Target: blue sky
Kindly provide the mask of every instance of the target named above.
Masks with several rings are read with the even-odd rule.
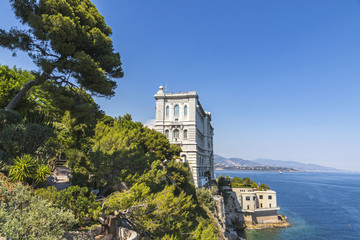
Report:
[[[196,90],[205,109],[211,112],[215,129],[215,153],[227,157],[239,157],[247,159],[266,158],[297,161],[360,171],[360,1],[304,0],[257,0],[253,1],[233,0],[222,1],[200,0],[167,1],[163,0],[142,1],[136,0],[93,0],[95,4],[112,29],[115,49],[121,54],[125,77],[119,80],[116,96],[109,100],[95,99],[108,115],[115,116],[131,113],[135,121],[147,122],[155,117],[155,101],[153,97],[159,86],[167,84],[169,92]],[[0,49],[0,63],[30,69],[34,68],[31,60],[21,53],[15,59],[8,50]],[[7,29],[18,24],[7,1],[0,1],[0,27]]]

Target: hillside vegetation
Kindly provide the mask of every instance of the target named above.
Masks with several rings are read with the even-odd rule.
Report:
[[[83,91],[74,92],[69,88],[57,88],[57,94],[51,94],[41,87],[33,89],[34,94],[47,94],[51,96],[46,100],[52,104],[45,104],[32,96],[33,92],[29,92],[29,97],[23,100],[24,105],[31,103],[34,107],[30,110],[19,108],[19,112],[0,109],[0,148],[1,170],[4,175],[0,184],[2,188],[0,204],[1,204],[0,226],[14,226],[0,232],[2,236],[14,239],[46,239],[48,233],[44,230],[33,233],[30,226],[16,229],[15,225],[39,215],[50,224],[57,224],[61,220],[63,230],[71,228],[81,229],[96,223],[97,218],[118,211],[127,211],[126,218],[135,223],[133,228],[143,236],[158,239],[217,239],[218,233],[217,227],[212,218],[207,203],[211,201],[211,195],[200,193],[206,189],[197,191],[193,185],[188,167],[176,158],[182,150],[177,146],[171,145],[165,136],[132,120],[130,115],[114,118],[105,115],[87,93]],[[58,192],[54,187],[48,187],[45,180],[50,174],[59,159],[64,159],[71,170],[71,181],[73,186]],[[9,202],[14,201],[14,205],[23,205],[20,198],[29,199],[27,208],[15,210],[10,207]],[[41,214],[45,207],[49,212],[59,210],[65,214],[57,217]],[[104,198],[102,202],[97,201],[90,189],[98,189]],[[51,233],[54,239],[61,238],[62,231],[56,228]],[[4,187],[14,181],[13,193],[9,194]],[[2,66],[2,69],[21,73],[26,71]],[[68,104],[55,104],[60,97],[64,100],[68,100]],[[23,216],[22,221],[13,222],[17,215]],[[83,115],[94,116],[88,119]],[[55,86],[49,86],[50,90]]]

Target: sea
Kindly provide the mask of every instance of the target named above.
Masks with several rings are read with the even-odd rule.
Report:
[[[273,190],[277,192],[277,201],[280,208],[279,213],[286,216],[292,226],[285,228],[278,228],[255,230],[246,230],[241,233],[242,237],[248,240],[275,240],[279,239],[294,240],[300,239],[323,240],[350,240],[360,239],[360,173],[342,173],[338,172],[334,173],[322,172],[284,172],[281,174],[277,172],[228,171],[215,171],[215,174],[224,176],[228,174],[231,177],[248,177],[258,183],[265,183]]]

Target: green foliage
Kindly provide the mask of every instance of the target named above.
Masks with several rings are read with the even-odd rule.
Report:
[[[116,83],[112,78],[122,78],[123,74],[121,66],[120,55],[114,52],[112,41],[110,38],[111,30],[106,24],[103,17],[89,0],[78,1],[66,0],[61,1],[53,0],[44,0],[40,1],[28,0],[10,0],[10,2],[15,14],[22,24],[26,25],[26,30],[14,28],[8,31],[0,29],[0,45],[14,52],[18,50],[26,52],[33,60],[35,64],[39,67],[40,71],[34,72],[35,78],[33,85],[40,85],[49,80],[59,85],[64,85],[73,86],[72,82],[67,79],[71,77],[84,89],[101,96],[112,96],[116,87]]]
[[[234,188],[249,187],[261,190],[266,190],[271,188],[265,184],[261,184],[259,187],[256,182],[253,182],[250,178],[246,177],[245,177],[242,179],[238,177],[235,177],[230,180],[231,186],[232,187]]]
[[[133,216],[139,224],[138,226],[141,231],[149,232],[153,237],[161,237],[167,234],[171,234],[181,236],[181,232],[189,232],[192,224],[193,216],[192,211],[196,208],[191,196],[187,196],[185,192],[182,192],[178,195],[175,194],[175,188],[173,185],[167,186],[160,192],[152,193],[151,189],[143,183],[140,184],[136,184],[130,189],[130,193],[118,193],[111,196],[110,201],[106,203],[106,207],[112,206],[121,210],[132,209],[132,214]]]
[[[57,189],[53,186],[49,187],[43,188],[39,188],[34,190],[34,194],[42,198],[43,199],[48,201],[52,203],[56,203],[56,202],[58,198],[58,193]]]
[[[192,224],[193,217],[191,212],[195,209],[195,205],[192,200],[192,196],[188,196],[182,191],[177,197],[174,193],[175,187],[172,185],[165,187],[164,191],[147,196],[144,200],[146,206],[134,209],[138,220],[142,223],[145,228],[145,230],[152,233],[152,235],[161,237],[165,234],[172,234],[180,236],[182,232],[188,232]]]
[[[199,189],[197,187],[196,191],[196,195],[197,199],[200,204],[204,204],[208,209],[213,209],[215,205],[215,203],[212,198],[212,192],[211,190],[204,187]]]
[[[270,190],[270,187],[268,185],[264,184],[260,184],[259,187],[259,189],[263,191]]]
[[[48,126],[36,123],[21,123],[19,124],[13,124],[5,126],[0,133],[0,145],[4,150],[8,152],[13,156],[18,156],[24,154],[33,154],[37,152],[41,146],[43,146],[48,139],[53,135],[53,129]]]
[[[89,151],[91,144],[91,138],[94,134],[94,129],[98,120],[102,118],[103,114],[99,107],[85,90],[61,86],[50,82],[46,82],[40,86],[36,86],[31,89],[18,105],[16,109],[21,112],[22,116],[17,113],[0,109],[0,156],[4,161],[8,161],[13,157],[28,153],[34,154],[34,147],[43,147],[40,149],[36,149],[36,154],[41,154],[44,159],[48,159],[53,168],[56,160],[61,158],[64,151],[70,148],[80,149],[85,152]],[[0,66],[0,86],[5,86],[0,88],[0,103],[3,102],[3,108],[27,82],[32,80],[35,77],[29,72],[17,69],[11,69],[5,66]],[[26,144],[29,138],[34,137],[35,144]],[[8,92],[8,88],[17,90]],[[23,152],[19,147],[26,147]],[[32,112],[26,109],[37,109]],[[55,130],[55,135],[50,133]],[[36,141],[41,141],[40,146]]]
[[[170,161],[166,164],[167,172],[167,178],[171,183],[175,183],[178,188],[184,191],[188,194],[191,195],[196,195],[195,186],[192,182],[191,174],[188,167],[186,163],[179,162],[178,159],[175,161]]]
[[[250,186],[254,183],[253,182],[250,178],[246,177],[244,177],[243,180],[243,186],[246,187],[252,187]]]
[[[71,186],[59,192],[53,187],[44,188],[35,190],[35,194],[39,196],[43,199],[50,201],[54,206],[71,210],[77,220],[78,224],[81,226],[92,220],[95,221],[99,217],[101,210],[101,206],[100,202],[95,201],[96,196],[85,187]]]
[[[225,177],[225,178],[229,183],[230,181],[230,176],[227,174]]]
[[[155,161],[152,165],[151,170],[145,172],[141,175],[138,174],[131,179],[136,182],[127,192],[116,192],[111,195],[105,200],[104,205],[106,213],[111,213],[116,210],[121,210],[129,213],[127,217],[136,223],[136,230],[151,238],[158,239],[201,239],[193,237],[203,234],[210,237],[209,239],[216,239],[211,236],[217,236],[217,228],[204,209],[207,205],[211,205],[210,200],[210,190],[200,190],[197,196],[190,194],[183,190],[186,182],[190,181],[189,176],[189,170],[185,171],[186,166],[173,160],[165,164],[159,161]],[[200,229],[196,230],[200,221],[209,226],[205,229]],[[205,212],[204,217],[199,212]]]
[[[5,126],[14,124],[18,124],[20,123],[22,119],[20,115],[20,114],[15,111],[8,110],[2,109],[0,109],[0,131],[2,131],[2,130]]]
[[[159,160],[171,159],[182,150],[178,147],[172,147],[164,135],[149,129],[138,122],[133,122],[130,115],[127,114],[123,117],[119,117],[113,121],[108,118],[104,119],[106,122],[99,122],[95,129],[95,136],[93,140],[94,144],[88,162],[84,161],[79,166],[84,167],[83,172],[84,174],[86,169],[91,177],[91,186],[98,188],[102,190],[101,194],[105,194],[112,191],[120,190],[124,188],[122,182],[126,182],[131,185],[136,182],[136,178],[128,177],[137,174],[141,175],[144,171],[150,169],[152,163]]]
[[[15,159],[14,164],[10,166],[9,170],[9,175],[13,181],[18,181],[30,184],[34,186],[38,184],[39,183],[43,183],[50,174],[50,168],[46,165],[38,161],[31,157],[31,155],[27,154],[22,156]]]
[[[10,172],[9,174],[13,181],[27,182],[27,181],[31,180],[31,179],[34,174],[36,170],[36,164],[32,157],[29,155],[24,155],[24,156],[16,158],[16,159],[14,163],[15,164],[10,167]]]
[[[217,182],[219,186],[229,186],[229,181],[228,181],[221,175],[220,174],[217,178]]]
[[[42,99],[41,101],[37,101],[38,107],[40,109],[57,122],[60,129],[65,136],[65,139],[54,139],[54,143],[58,145],[56,150],[59,155],[65,150],[69,148],[76,148],[85,152],[89,151],[91,147],[91,138],[95,134],[94,129],[98,121],[103,117],[103,113],[90,95],[84,89],[72,89],[68,87],[57,86],[56,84],[46,83],[39,87],[40,90],[37,93],[37,99]]]
[[[119,117],[110,125],[107,123],[101,122],[97,124],[95,131],[95,137],[93,149],[95,151],[99,150],[107,154],[111,154],[122,149],[137,149],[137,150],[147,154],[147,157],[151,160],[159,159],[160,160],[170,159],[181,152],[181,148],[177,146],[172,147],[164,135],[152,129],[145,127],[139,122],[133,122],[130,115],[128,114],[123,117]]]
[[[216,234],[216,230],[214,230],[212,225],[209,225],[204,227],[202,222],[201,221],[196,229],[192,239],[197,240],[216,240],[218,239],[218,235]]]
[[[82,187],[88,186],[89,184],[90,168],[91,168],[90,164],[89,157],[81,151],[77,149],[69,149],[65,151],[65,157],[68,163],[68,166],[71,168],[72,172],[72,180],[71,180],[73,185],[78,185]]]
[[[152,129],[146,128],[145,126],[144,131],[142,138],[145,153],[146,152],[150,152],[155,154],[157,159],[163,160],[167,159],[171,159],[174,156],[179,156],[181,151],[182,151],[180,147],[176,145],[171,145],[164,135]]]
[[[59,192],[58,199],[58,203],[59,205],[71,210],[74,214],[80,225],[84,224],[84,219],[89,218],[96,220],[101,212],[101,207],[100,203],[95,201],[96,196],[85,187],[71,186]]]
[[[241,178],[237,177],[233,177],[230,181],[231,187],[243,187],[243,180]]]
[[[5,108],[7,105],[23,87],[26,83],[34,79],[34,77],[31,72],[14,67],[14,69],[4,65],[0,65],[0,108]],[[20,101],[17,107],[17,111],[23,112],[27,109],[32,109],[35,105],[35,97],[29,91],[24,98]]]
[[[12,158],[26,154],[39,154],[43,151],[47,141],[54,136],[54,133],[52,125],[41,112],[26,112],[22,120],[16,112],[5,110],[0,110],[0,148],[4,153],[5,158],[3,159],[5,162],[10,163]]]
[[[76,223],[74,216],[69,210],[65,210],[52,206],[49,201],[44,200],[37,196],[33,196],[30,190],[19,183],[11,190],[4,187],[4,182],[0,182],[0,230],[1,236],[10,239],[26,239],[33,240],[62,239],[62,236],[65,231]]]

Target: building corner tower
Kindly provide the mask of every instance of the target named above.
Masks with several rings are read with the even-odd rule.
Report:
[[[180,156],[188,165],[190,169],[194,183],[197,187],[201,187],[208,181],[214,178],[214,167],[213,144],[213,140],[214,130],[211,124],[211,116],[210,112],[204,111],[199,101],[199,97],[195,91],[182,93],[164,93],[162,85],[160,86],[158,91],[154,96],[156,103],[156,115],[155,130],[165,135],[171,144],[179,145],[183,151]]]

